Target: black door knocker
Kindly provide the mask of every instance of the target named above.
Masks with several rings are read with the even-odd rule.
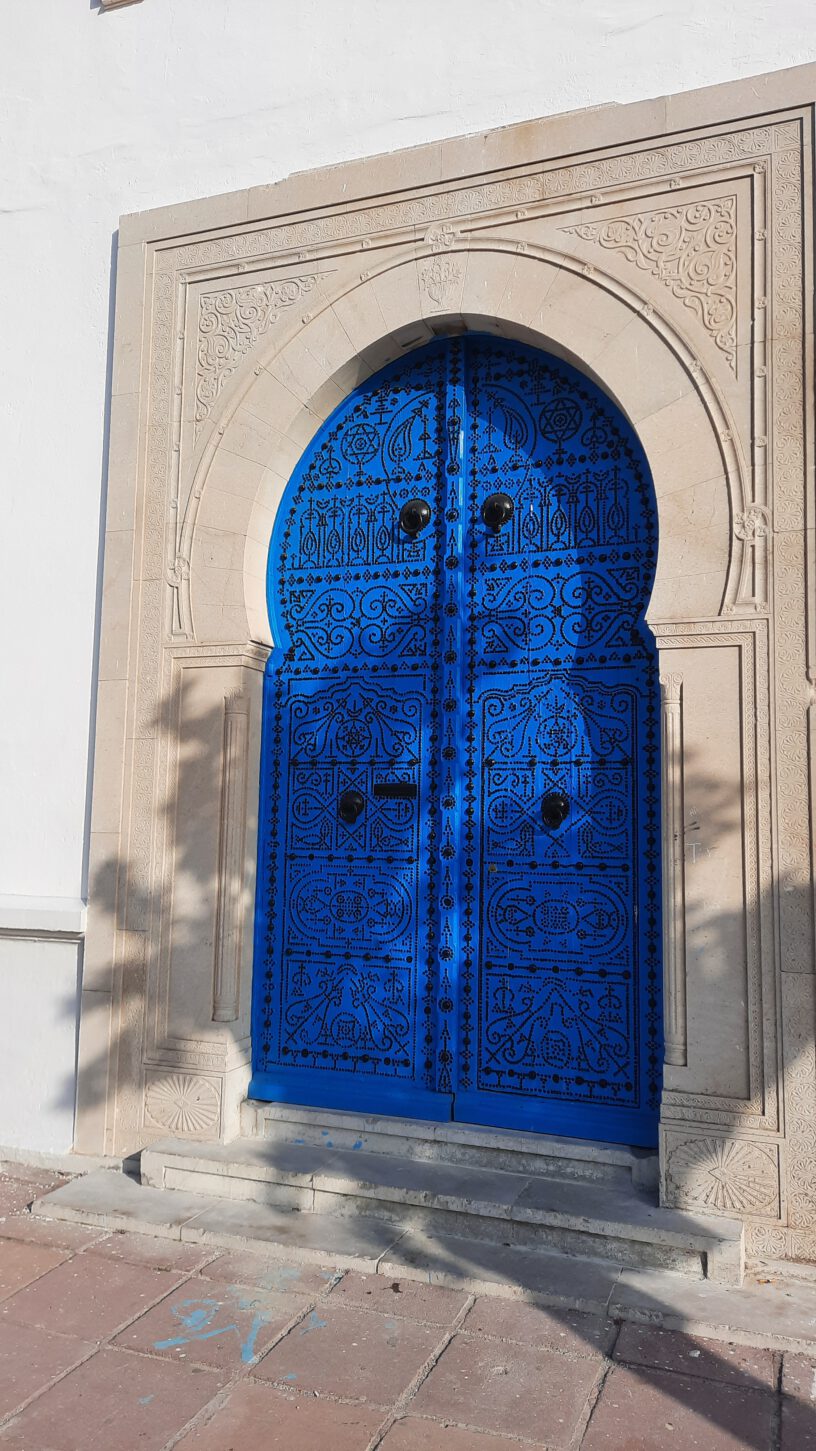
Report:
[[[483,503],[481,513],[484,522],[493,532],[498,534],[502,527],[512,519],[514,511],[514,504],[509,495],[500,492],[490,495]]]
[[[355,823],[364,810],[365,803],[363,795],[355,789],[346,789],[340,795],[338,805],[338,813],[341,820],[350,825]]]
[[[542,801],[541,810],[542,820],[545,827],[550,830],[554,830],[563,824],[569,814],[570,807],[567,795],[562,791],[552,791],[545,794]]]
[[[431,510],[429,504],[424,500],[416,498],[405,502],[400,510],[399,521],[401,529],[412,539],[416,538],[428,525],[431,519]]]

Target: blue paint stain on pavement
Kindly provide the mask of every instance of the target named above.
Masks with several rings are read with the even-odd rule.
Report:
[[[143,1406],[149,1405],[155,1398],[155,1394],[151,1394],[146,1396],[139,1398],[139,1404]]]
[[[352,1150],[359,1150],[363,1148],[363,1141],[359,1138],[352,1146]]]
[[[326,1327],[327,1322],[319,1317],[316,1311],[313,1310],[305,1323],[300,1329],[300,1334],[305,1335],[319,1329]]]
[[[233,1322],[221,1327],[209,1328],[217,1314],[225,1308],[221,1301],[205,1299],[199,1301],[185,1300],[172,1307],[172,1314],[182,1328],[182,1333],[153,1342],[155,1350],[173,1349],[196,1342],[205,1341],[232,1333],[240,1334],[239,1325]],[[241,1361],[248,1364],[256,1358],[255,1348],[258,1334],[270,1317],[264,1312],[255,1312],[248,1333],[241,1341]],[[246,1312],[253,1308],[257,1302],[253,1300],[240,1300],[238,1308]]]
[[[293,1382],[297,1380],[297,1373],[291,1372],[286,1374],[282,1379],[289,1382]]]
[[[263,1314],[255,1314],[249,1334],[241,1345],[241,1358],[243,1363],[250,1363],[256,1359],[255,1348],[256,1339],[260,1330],[267,1322],[267,1317]]]

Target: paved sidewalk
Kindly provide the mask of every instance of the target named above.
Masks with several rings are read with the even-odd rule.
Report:
[[[816,1451],[816,1357],[738,1346],[595,1317],[376,1276],[288,1264],[251,1251],[234,1252],[32,1218],[26,1207],[60,1180],[22,1167],[18,1177],[0,1176],[0,1451],[280,1451],[539,1451]]]

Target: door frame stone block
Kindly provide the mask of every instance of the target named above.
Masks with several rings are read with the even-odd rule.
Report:
[[[664,979],[666,1056],[660,1138],[663,1202],[744,1218],[754,1256],[816,1258],[816,1085],[812,793],[814,698],[812,393],[812,128],[816,67],[805,68],[652,102],[577,113],[312,172],[271,186],[123,218],[119,242],[109,487],[92,828],[91,895],[81,1020],[77,1150],[122,1153],[167,1134],[212,1140],[235,1135],[248,1077],[262,678],[271,640],[265,593],[267,554],[276,511],[296,460],[334,406],[372,372],[440,334],[478,328],[559,354],[600,383],[635,425],[653,472],[661,531],[656,579],[647,617],[660,649],[663,708]]]

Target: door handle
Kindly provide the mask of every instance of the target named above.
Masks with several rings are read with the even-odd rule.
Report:
[[[494,533],[498,533],[504,525],[511,520],[514,512],[514,503],[511,497],[505,493],[499,493],[491,494],[483,503],[481,513],[483,521]]]
[[[412,800],[417,798],[418,790],[416,783],[400,782],[375,782],[373,788],[373,796],[379,799]]]
[[[355,789],[346,789],[340,795],[338,805],[338,813],[341,820],[348,824],[353,825],[357,820],[364,810],[365,802],[363,795]]]
[[[412,499],[403,504],[399,516],[399,525],[412,540],[429,525],[431,518],[431,510],[429,505],[424,499]]]
[[[552,791],[545,794],[542,801],[541,810],[542,820],[545,827],[550,830],[558,828],[566,819],[569,814],[570,804],[567,795],[562,791]]]

